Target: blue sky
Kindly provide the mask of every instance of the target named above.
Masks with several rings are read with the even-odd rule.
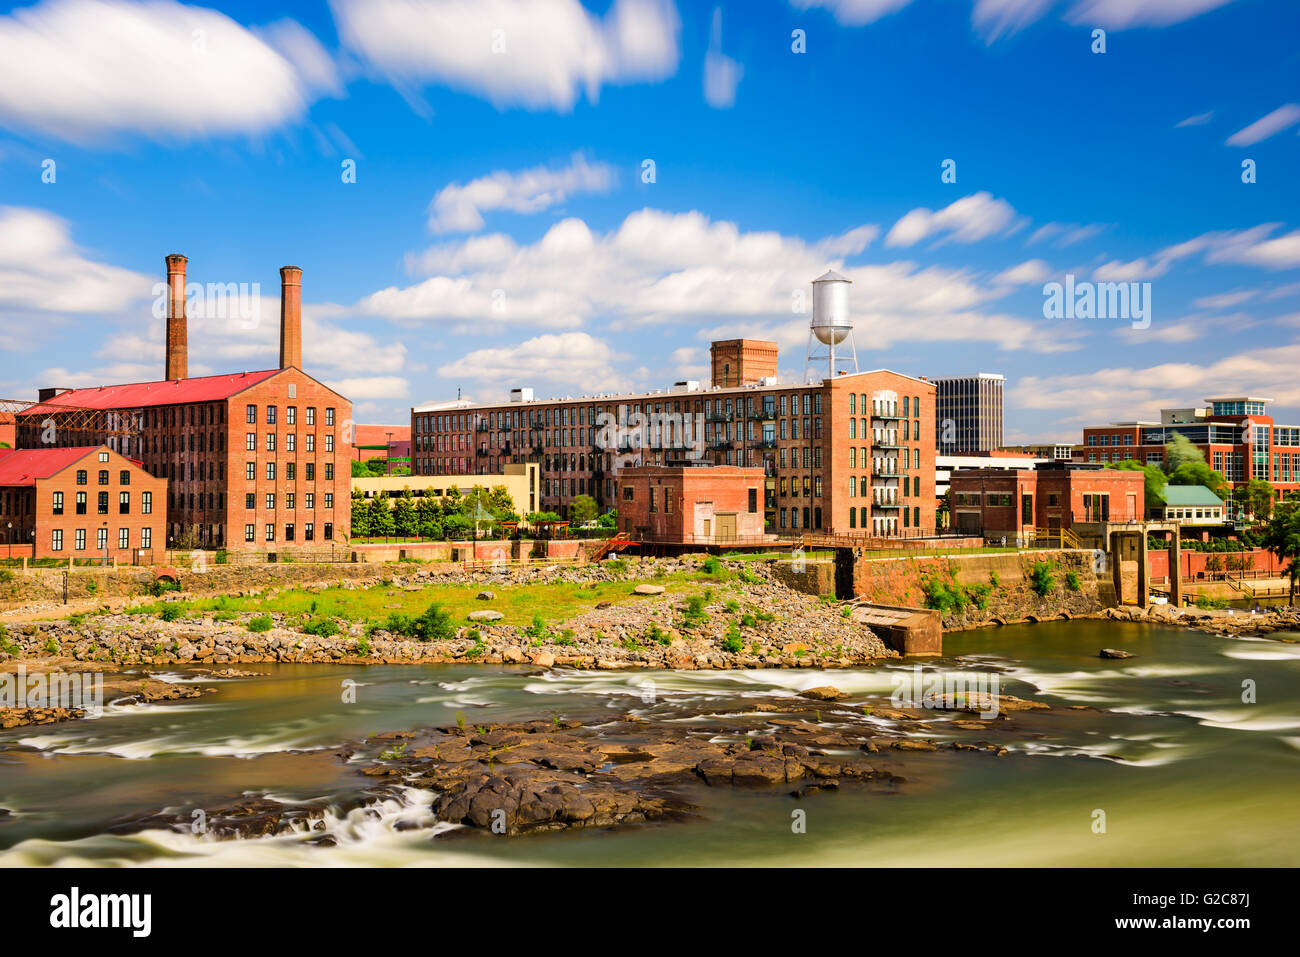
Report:
[[[29,397],[39,385],[90,385],[160,376],[163,326],[152,307],[165,253],[188,254],[190,282],[261,284],[261,309],[212,306],[190,320],[191,374],[275,365],[279,265],[302,266],[307,370],[352,397],[358,422],[406,422],[410,405],[463,394],[486,401],[524,384],[543,396],[666,386],[679,377],[707,378],[707,342],[740,334],[779,340],[783,376],[801,378],[808,316],[793,311],[806,283],[831,266],[850,276],[860,366],[934,376],[986,371],[1007,375],[1007,441],[1076,440],[1084,423],[1140,417],[1225,392],[1273,395],[1279,421],[1300,422],[1300,50],[1300,5],[1288,0],[758,0],[739,2],[523,0],[339,0],[332,4],[227,3],[219,8],[122,0],[46,0],[0,13],[0,397]],[[1117,319],[1044,319],[1043,283],[1080,280],[1151,282],[1151,324],[1143,330]],[[946,159],[956,161],[956,183],[940,179]],[[1105,30],[1105,53],[1093,53],[1095,29]],[[1254,161],[1255,183],[1242,182],[1244,160]]]

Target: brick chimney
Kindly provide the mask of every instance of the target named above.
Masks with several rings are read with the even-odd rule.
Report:
[[[280,344],[280,368],[302,368],[301,297],[301,268],[292,266],[281,267],[281,321]]]
[[[187,377],[187,325],[185,292],[187,257],[180,254],[172,254],[165,257],[169,295],[166,327],[165,380],[183,379]]]

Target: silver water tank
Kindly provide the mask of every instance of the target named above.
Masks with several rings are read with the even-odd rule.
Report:
[[[825,274],[813,281],[813,313],[811,325],[814,334],[821,343],[829,345],[839,344],[847,337],[852,327],[848,303],[848,290],[851,280],[829,269]]]

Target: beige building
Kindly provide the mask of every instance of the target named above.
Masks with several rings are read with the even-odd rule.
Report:
[[[539,510],[539,464],[534,463],[504,464],[502,473],[463,475],[400,475],[351,479],[353,492],[360,491],[366,499],[385,497],[396,500],[405,488],[410,488],[414,499],[422,499],[428,492],[437,498],[443,498],[453,486],[464,494],[476,486],[486,489],[504,486],[514,505],[515,511],[522,517]]]

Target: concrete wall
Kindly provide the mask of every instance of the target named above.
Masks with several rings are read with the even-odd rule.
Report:
[[[991,585],[984,610],[971,603],[964,612],[943,616],[945,630],[959,629],[998,619],[1015,622],[1029,616],[1058,617],[1063,613],[1074,615],[1094,612],[1105,606],[1107,596],[1099,593],[1098,577],[1093,570],[1093,552],[1084,550],[1045,550],[1041,551],[946,557],[871,559],[868,553],[854,558],[852,573],[853,594],[876,604],[923,607],[927,598],[921,583],[930,578],[962,585]],[[1056,588],[1044,598],[1037,595],[1030,586],[1030,576],[1035,563],[1042,560],[1055,565]],[[1070,569],[1079,577],[1080,591],[1069,591],[1064,578]],[[998,578],[998,585],[992,587],[992,575]]]

